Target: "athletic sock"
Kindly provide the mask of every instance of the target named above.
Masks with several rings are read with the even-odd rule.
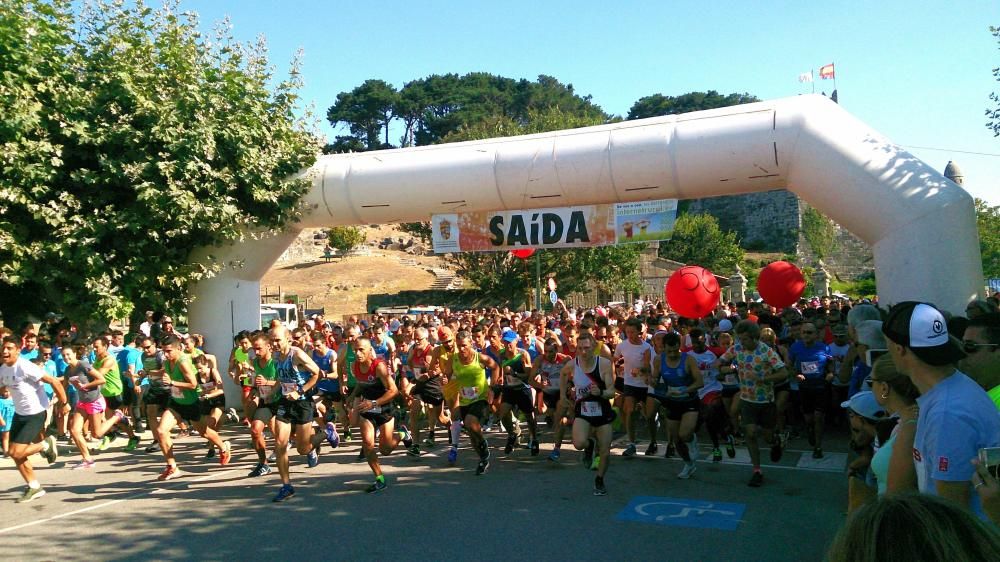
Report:
[[[459,442],[462,428],[462,421],[453,421],[450,427],[452,442],[453,447],[457,447]]]
[[[375,479],[377,482],[384,483],[385,481],[384,475],[377,475]]]
[[[33,480],[28,483],[29,488],[33,489],[37,489],[40,488],[40,484],[37,480]]]

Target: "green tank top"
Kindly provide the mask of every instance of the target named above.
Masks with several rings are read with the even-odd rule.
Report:
[[[259,365],[260,358],[255,358],[252,363],[255,374],[260,376],[270,381],[276,381],[278,377],[277,372],[277,366],[272,356],[263,367]],[[270,403],[275,402],[281,397],[278,384],[271,386],[257,386],[257,391],[262,403]]]
[[[234,350],[234,357],[238,363],[244,363],[249,361],[249,354],[240,347],[236,347]]]
[[[102,395],[106,397],[113,397],[121,395],[123,391],[123,384],[120,373],[119,367],[115,358],[109,354],[102,359],[95,359],[93,365],[94,369],[99,370],[103,367],[105,361],[110,361],[112,365],[110,370],[105,375],[105,383],[101,388]]]
[[[356,359],[356,355],[352,346],[349,344],[347,345],[346,360],[347,386],[350,387],[354,387],[357,381],[353,374],[352,366]]]
[[[182,365],[186,364],[194,371],[194,367],[189,357],[183,354],[180,360],[172,364],[166,360],[164,367],[170,379],[175,382],[187,382],[183,374]],[[175,402],[182,405],[189,405],[198,402],[198,389],[183,389],[175,387],[170,387],[171,395],[171,399]]]
[[[473,363],[467,365],[462,362],[457,352],[452,357],[452,375],[458,383],[459,389],[459,402],[462,407],[478,401],[486,399],[489,388],[489,383],[483,368],[479,360],[479,355],[477,351]]]

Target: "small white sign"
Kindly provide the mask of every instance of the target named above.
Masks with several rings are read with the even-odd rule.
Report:
[[[558,296],[556,292],[557,291],[551,291],[549,294],[550,302],[554,305],[556,304],[558,300]]]

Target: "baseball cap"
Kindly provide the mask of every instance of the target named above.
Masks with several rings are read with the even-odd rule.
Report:
[[[931,304],[914,301],[904,301],[892,307],[886,320],[882,326],[882,332],[887,338],[895,343],[909,348],[921,361],[934,366],[942,366],[954,363],[966,356],[959,341],[949,335],[946,321],[943,314]]]
[[[505,329],[502,335],[502,340],[507,343],[514,342],[518,340],[518,334],[514,331],[509,329]]]
[[[401,325],[399,321],[395,319],[394,319],[389,322],[389,323],[388,327],[390,331],[394,333],[399,330],[399,329]]]
[[[883,407],[879,405],[874,395],[870,390],[857,393],[848,400],[841,403],[842,408],[849,409],[861,417],[874,421],[880,420],[886,417],[887,415]]]
[[[727,332],[732,330],[733,326],[732,322],[728,319],[721,319],[718,325],[718,331],[723,332]]]
[[[848,335],[849,331],[847,325],[843,323],[838,323],[831,328],[832,335]]]

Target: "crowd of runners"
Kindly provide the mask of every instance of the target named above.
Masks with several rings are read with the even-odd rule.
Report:
[[[87,338],[56,317],[16,333],[4,328],[0,388],[0,416],[4,453],[14,460],[27,485],[19,503],[45,495],[29,458],[39,453],[50,463],[74,449],[73,470],[98,470],[92,450],[106,450],[122,434],[128,437],[124,450],[163,455],[162,481],[183,476],[174,451],[174,435],[195,432],[207,442],[205,457],[226,467],[234,452],[218,431],[222,423],[245,426],[256,460],[247,477],[265,477],[276,467],[282,482],[273,501],[281,502],[296,494],[289,471],[291,448],[309,469],[322,462],[323,449],[359,442],[358,460],[365,460],[373,472],[370,494],[388,487],[378,458],[398,450],[418,460],[432,449],[446,450],[447,463],[456,465],[464,434],[475,456],[475,475],[487,474],[496,449],[565,463],[564,447],[583,451],[573,459],[595,472],[593,494],[607,495],[613,438],[623,437],[622,457],[663,454],[683,461],[678,479],[692,478],[701,454],[697,435],[708,436],[708,462],[719,462],[745,447],[750,457],[749,487],[764,485],[762,454],[778,463],[790,439],[806,438],[814,458],[824,458],[824,433],[833,423],[850,427],[855,450],[849,476],[874,496],[910,489],[949,498],[978,515],[1000,520],[1000,486],[987,466],[973,464],[981,449],[1000,447],[1000,316],[995,298],[971,302],[965,317],[946,315],[927,303],[907,302],[882,311],[873,303],[823,298],[778,311],[761,303],[733,303],[698,321],[675,316],[663,303],[637,301],[634,306],[569,309],[560,302],[552,312],[479,309],[329,322],[317,315],[293,329],[276,322],[268,329],[237,334],[229,357],[206,355],[199,335],[178,333],[169,317],[149,318],[134,338],[115,331]],[[226,377],[240,389],[240,408],[226,408]],[[550,443],[541,443],[539,423],[551,429]],[[143,426],[152,430],[153,441],[141,442]],[[4,415],[4,403],[13,403],[13,415]],[[501,432],[501,439],[491,444],[489,433]]]

